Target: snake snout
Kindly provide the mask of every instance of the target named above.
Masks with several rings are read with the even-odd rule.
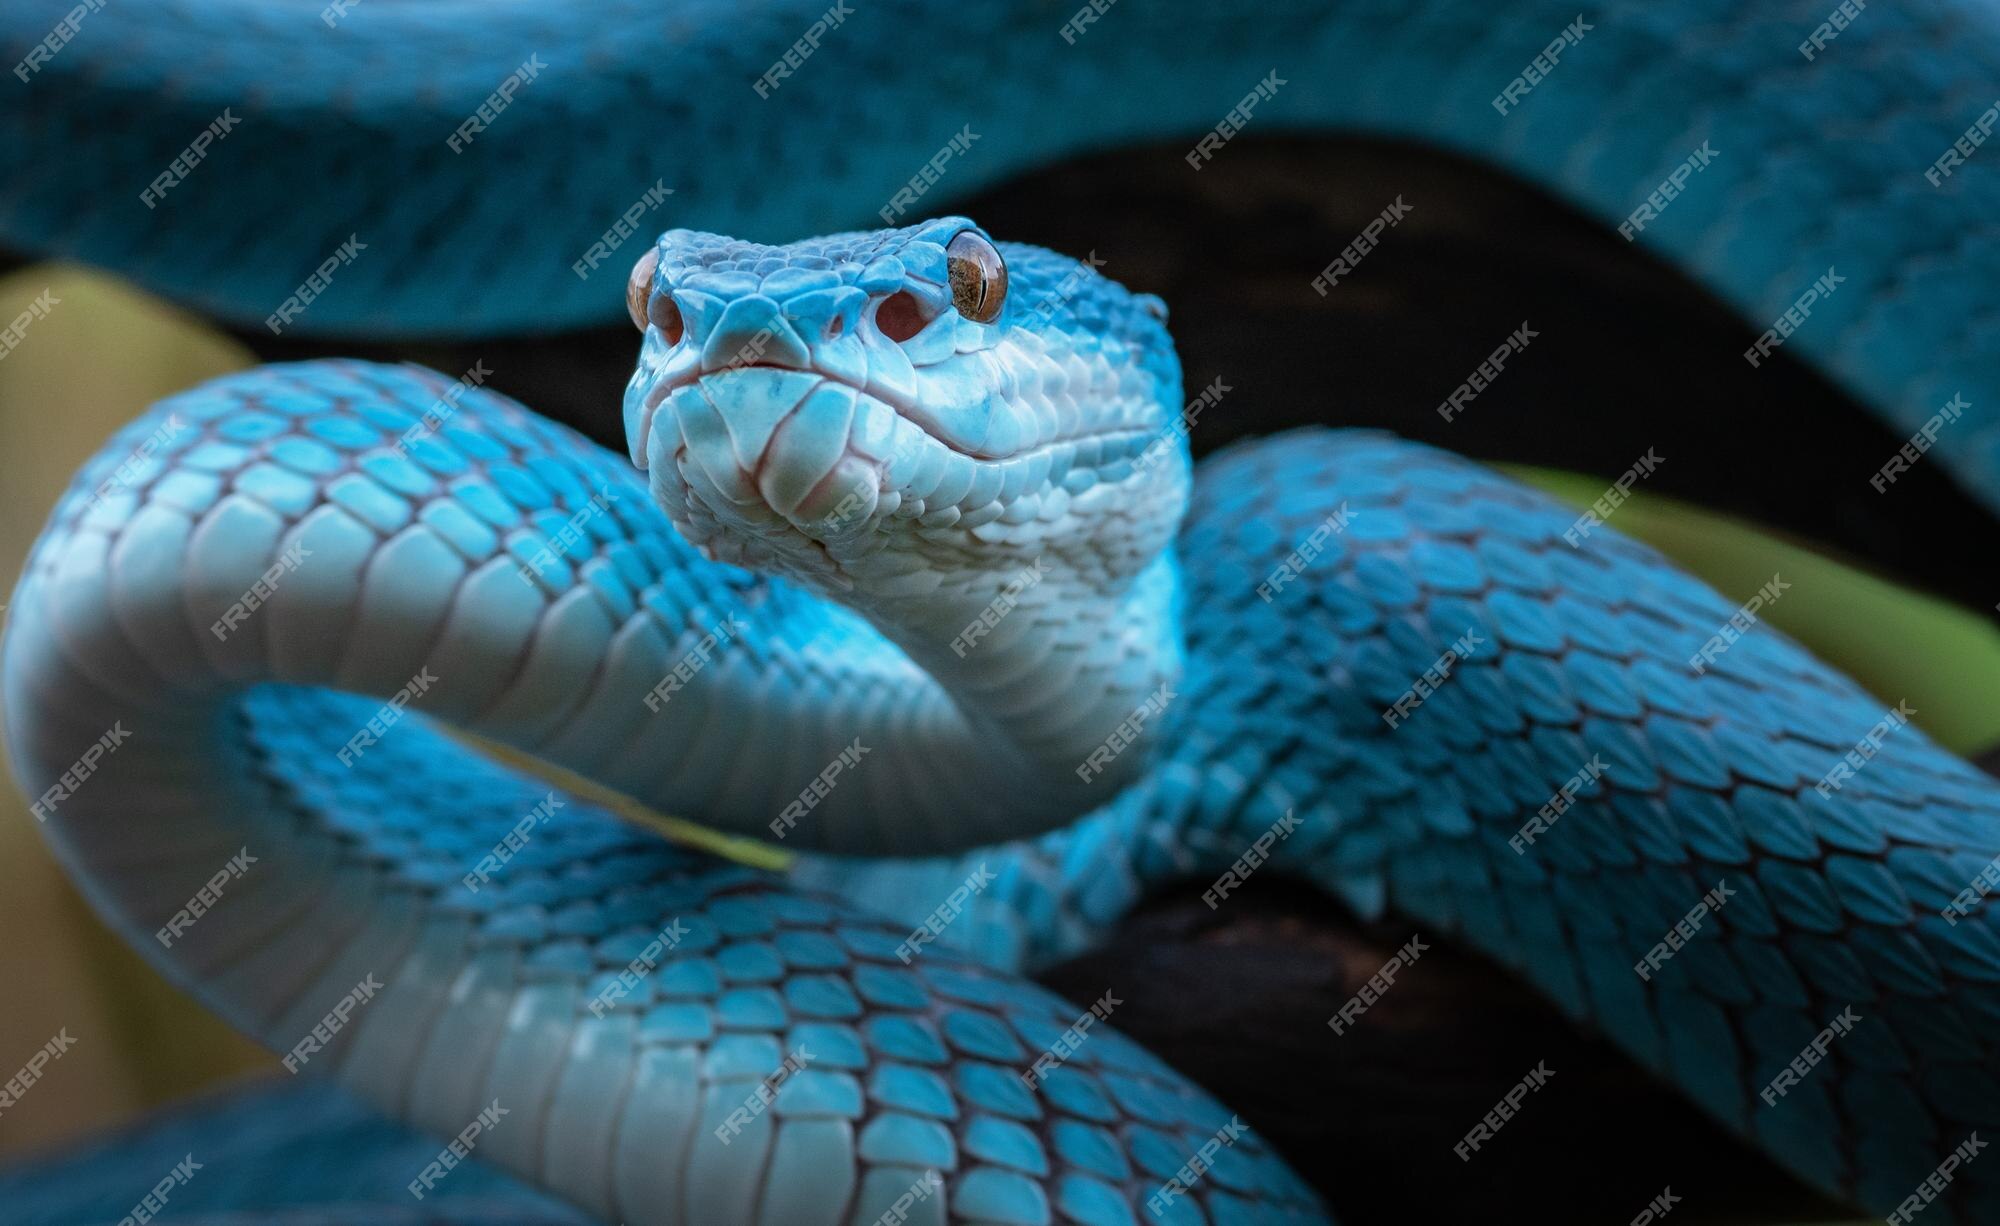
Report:
[[[778,301],[762,295],[751,295],[728,302],[719,314],[704,322],[705,311],[691,318],[684,343],[698,347],[700,368],[706,374],[748,366],[766,366],[800,370],[811,369],[813,357],[796,319],[789,318]]]

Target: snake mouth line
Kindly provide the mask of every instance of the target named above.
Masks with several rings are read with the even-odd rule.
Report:
[[[1061,447],[1099,441],[1150,437],[1154,432],[1138,426],[1117,426],[1078,431],[1041,441],[1025,448],[1004,454],[959,443],[948,436],[932,414],[913,399],[822,371],[753,361],[716,370],[692,372],[663,379],[648,390],[639,422],[633,453],[640,469],[648,467],[648,450],[656,413],[669,397],[685,388],[703,389],[706,384],[743,371],[762,370],[814,375],[817,381],[802,391],[800,404],[818,387],[829,384],[851,389],[857,396],[879,403],[922,432],[929,441],[949,451],[979,463],[995,463],[1029,458]],[[886,465],[888,456],[878,461]]]

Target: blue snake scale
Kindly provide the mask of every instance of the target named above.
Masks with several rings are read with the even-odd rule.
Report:
[[[612,456],[497,394],[420,369],[335,360],[259,368],[166,399],[107,443],[55,508],[12,598],[0,666],[11,759],[56,851],[106,917],[167,974],[249,1033],[388,1116],[448,1139],[489,1113],[471,1151],[567,1208],[325,1099],[295,1094],[251,1119],[288,1162],[216,1163],[174,1194],[177,1211],[257,1209],[270,1221],[380,1171],[379,1220],[504,1221],[532,1210],[638,1223],[1325,1221],[1315,1195],[1224,1106],[1023,972],[1091,945],[1151,889],[1216,878],[1265,845],[1268,868],[1499,959],[1813,1186],[1881,1214],[1905,1204],[1969,1137],[2000,1127],[2000,916],[1974,887],[2000,850],[2000,789],[1774,630],[1755,628],[1696,675],[1687,664],[1737,607],[1609,527],[1573,543],[1574,512],[1473,463],[1384,435],[1313,428],[1233,447],[1188,472],[1179,371],[1156,303],[1044,251],[1004,244],[1011,304],[994,325],[946,315],[899,343],[874,312],[899,287],[935,293],[955,221],[932,204],[1072,153],[1144,139],[1191,143],[1273,75],[1254,130],[1351,129],[1416,139],[1492,162],[1615,226],[1706,141],[1717,154],[1638,238],[1738,309],[1750,343],[1831,268],[1843,278],[1785,341],[1904,433],[1960,392],[1971,406],[1930,456],[1989,507],[2000,506],[1997,165],[1971,138],[2000,77],[2000,17],[1979,3],[1867,9],[1809,61],[1797,47],[1828,15],[1815,3],[1610,5],[1508,115],[1491,102],[1579,14],[1547,4],[1116,5],[1071,40],[1061,5],[859,5],[766,101],[751,89],[824,5],[355,3],[334,19],[251,2],[88,7],[0,108],[0,232],[15,246],[75,255],[225,317],[258,325],[350,237],[366,245],[286,327],[315,333],[485,334],[606,321],[641,237],[590,277],[573,267],[656,182],[668,184],[638,303],[650,320],[626,409],[630,457]],[[809,852],[771,873],[670,844],[474,750],[447,726],[506,744],[663,809]],[[115,1220],[143,1190],[22,1183],[10,1200],[27,1221]],[[931,605],[1002,589],[1018,604],[976,651],[935,651]],[[1925,1220],[2000,1221],[2000,1164],[1955,1163]],[[864,224],[962,130],[979,135],[897,228],[806,240]],[[0,11],[0,61],[25,64],[70,7],[33,2]],[[820,482],[846,464],[878,477],[860,536]],[[445,142],[531,56],[546,62],[457,154]],[[131,1148],[167,1169],[204,1136],[194,1121]],[[1056,581],[1010,581],[1037,542],[1060,557]],[[1062,764],[1126,739],[1081,794]],[[776,347],[742,370],[713,355],[752,334]],[[191,166],[182,152],[227,109],[234,121]],[[1106,693],[1146,720],[1095,724]],[[365,985],[324,1044],[300,1044]]]

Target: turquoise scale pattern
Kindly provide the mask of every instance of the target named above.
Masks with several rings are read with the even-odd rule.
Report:
[[[298,919],[298,886],[242,896],[248,911],[191,932],[166,969],[281,1049],[382,956],[401,969],[338,1056],[343,1075],[369,1102],[432,1130],[455,1131],[492,1090],[544,1108],[485,1156],[596,1210],[645,1222],[649,1205],[730,1203],[707,1174],[682,1182],[653,1159],[658,1128],[684,1139],[803,1043],[823,1058],[780,1092],[757,1164],[780,1197],[792,1172],[855,1170],[854,1196],[948,1158],[953,1220],[1121,1220],[1227,1114],[1142,1053],[1101,1031],[1037,1100],[1007,1075],[1077,1015],[1011,973],[1085,944],[1155,884],[1214,876],[1288,808],[1307,819],[1267,871],[1305,874],[1367,913],[1394,910],[1500,957],[1811,1181],[1882,1211],[1904,1197],[1967,1132],[1991,1126],[2000,943],[1984,902],[1953,926],[1937,914],[1995,855],[1992,783],[1904,727],[1831,798],[1812,788],[1886,707],[1761,628],[1692,679],[1685,661],[1734,607],[1608,528],[1574,549],[1561,540],[1572,513],[1473,464],[1379,435],[1308,431],[1234,449],[1203,466],[1184,538],[1191,666],[1159,762],[1143,783],[1067,832],[951,862],[808,861],[789,883],[665,845],[573,801],[477,896],[457,880],[545,792],[413,722],[342,770],[332,753],[378,704],[300,687],[299,667],[144,681],[162,658],[103,673],[169,636],[134,593],[147,576],[199,568],[199,532],[169,555],[156,548],[162,515],[220,524],[248,490],[296,523],[332,505],[391,532],[412,522],[520,515],[536,490],[560,511],[587,495],[494,470],[626,474],[615,460],[483,392],[465,403],[430,458],[460,483],[424,507],[361,474],[445,385],[426,371],[334,363],[261,369],[171,400],[113,441],[58,510],[18,594],[5,650],[15,758],[52,776],[129,703],[135,732],[165,710],[187,739],[121,749],[50,821],[60,849],[139,944],[237,844],[284,849],[273,869],[317,885],[341,941],[372,951],[326,954],[327,928]],[[764,582],[694,562],[663,525],[616,520],[561,582],[615,602],[585,578],[622,541],[662,563],[631,576],[642,617],[681,617]],[[1215,1221],[1309,1205],[1270,1155],[1244,1148],[1197,1198]],[[583,1003],[672,918],[690,928],[679,956],[594,1027]],[[979,860],[998,876],[936,948],[905,969],[892,946]],[[131,490],[85,512],[87,493],[171,412],[199,423]],[[1507,837],[1594,753],[1609,770],[1524,856]],[[1281,558],[1342,503],[1352,518],[1296,583],[1265,604],[1253,592]],[[1486,641],[1399,729],[1380,713],[1466,630]],[[1848,1007],[1863,1020],[1796,1089],[1767,1107],[1756,1092]],[[1648,984],[1631,967],[1719,880],[1735,894]],[[1974,1164],[1933,1211],[1985,1221],[1996,1184]],[[281,911],[265,951],[245,946],[259,906]],[[458,524],[469,557],[501,546]],[[351,617],[345,588],[311,601]],[[107,554],[124,585],[91,585]],[[107,628],[93,601],[121,609]]]
[[[334,361],[257,369],[167,400],[112,441],[59,505],[15,595],[3,652],[13,757],[38,793],[117,719],[131,735],[48,819],[48,835],[100,908],[171,976],[276,1050],[287,1051],[366,974],[386,986],[306,1069],[328,1072],[384,1113],[448,1137],[495,1099],[511,1113],[479,1141],[478,1156],[609,1219],[635,1222],[873,1223],[930,1170],[945,1190],[916,1202],[907,1221],[1118,1225],[1144,1219],[1144,1201],[1232,1116],[1155,1059],[1100,1025],[1033,1091],[1017,1077],[1077,1019],[1079,1006],[945,949],[902,962],[895,949],[910,929],[833,895],[669,845],[571,797],[476,894],[460,878],[550,792],[410,716],[345,767],[338,752],[419,666],[435,665],[437,684],[411,707],[588,771],[619,717],[577,693],[578,679],[625,671],[643,693],[665,666],[591,631],[603,620],[684,630],[729,607],[757,620],[766,653],[801,596],[697,559],[647,502],[617,495],[637,482],[623,462],[493,394],[472,392],[429,440],[391,451],[449,385],[431,372]],[[1310,1192],[1253,1136],[1242,1136],[1163,1221],[1322,1221]],[[212,618],[294,542],[312,553],[224,643],[206,642]],[[157,928],[240,846],[259,859],[170,949],[152,936]],[[674,952],[599,1018],[589,1004],[661,931],[678,924]],[[606,490],[609,509],[532,588],[516,571]],[[728,1144],[713,1134],[791,1055],[801,1066]],[[167,445],[93,506],[92,491],[171,420],[183,423]]]
[[[1000,878],[943,937],[992,965],[1032,968],[1088,947],[1148,891],[1175,880],[1209,884],[1289,809],[1305,820],[1261,871],[1314,879],[1366,915],[1401,914],[1418,934],[1448,933],[1502,961],[1814,1185],[1882,1213],[1894,1208],[1972,1131],[1999,1128],[2000,918],[1986,898],[1953,925],[1939,914],[2000,852],[2000,788],[1907,726],[1829,797],[1815,787],[1888,710],[1770,628],[1757,628],[1696,678],[1687,661],[1737,608],[1645,547],[1601,528],[1575,549],[1562,539],[1576,513],[1470,462],[1379,434],[1306,430],[1238,446],[1204,463],[1180,546],[1188,583],[1189,675],[1170,714],[1166,755],[1144,783],[1072,829],[957,860],[802,863],[800,884],[843,891],[914,920],[975,862],[992,864]],[[1981,1223],[2000,1215],[2000,1174],[1971,1166],[1929,1212]],[[1265,604],[1254,589],[1339,505],[1352,517],[1296,582]],[[1393,731],[1382,715],[1467,630],[1485,642]],[[1862,1019],[1799,1084],[1767,1105],[1759,1093],[1845,1008]],[[1595,755],[1606,772],[1521,855],[1508,840]],[[1719,882],[1734,892],[1647,982],[1633,968]]]
[[[1192,619],[1209,657],[1248,667],[1240,643],[1305,666],[1292,675],[1264,666],[1277,708],[1299,711],[1298,729],[1338,727],[1335,737],[1272,745],[1272,763],[1320,784],[1307,795],[1350,820],[1332,855],[1297,865],[1365,906],[1372,900],[1462,937],[1515,967],[1570,1013],[1589,1019],[1707,1109],[1812,1182],[1882,1212],[1904,1198],[1968,1132],[1995,1124],[2000,947],[1990,909],[1950,926],[1937,913],[2000,852],[2000,792],[1990,780],[1905,727],[1832,796],[1814,786],[1884,715],[1885,707],[1772,631],[1752,633],[1694,678],[1686,660],[1736,610],[1646,548],[1601,530],[1574,550],[1562,539],[1573,513],[1465,462],[1382,439],[1321,439],[1233,455],[1210,471],[1195,522],[1218,533],[1189,554],[1229,560],[1197,586],[1196,610],[1225,609],[1219,595],[1273,554],[1266,532],[1288,541],[1324,514],[1315,500],[1260,492],[1330,488],[1348,497],[1355,519],[1323,576],[1288,609],[1259,605],[1245,618]],[[1395,731],[1379,715],[1466,628],[1491,642]],[[1815,1074],[1770,1106],[1757,1093],[1847,1006],[1863,1018]],[[1607,768],[1596,790],[1519,855],[1508,840],[1594,754]],[[1736,892],[1647,983],[1633,967],[1719,881]],[[1966,1221],[1993,1216],[2000,1175],[1969,1170],[1954,1191]]]

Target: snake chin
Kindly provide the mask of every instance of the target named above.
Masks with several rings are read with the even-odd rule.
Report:
[[[640,423],[643,466],[651,472],[652,493],[685,538],[710,558],[836,590],[850,590],[861,575],[883,570],[869,560],[887,552],[892,537],[880,530],[910,496],[924,453],[948,450],[878,397],[824,373],[767,367],[746,367],[664,385]]]

